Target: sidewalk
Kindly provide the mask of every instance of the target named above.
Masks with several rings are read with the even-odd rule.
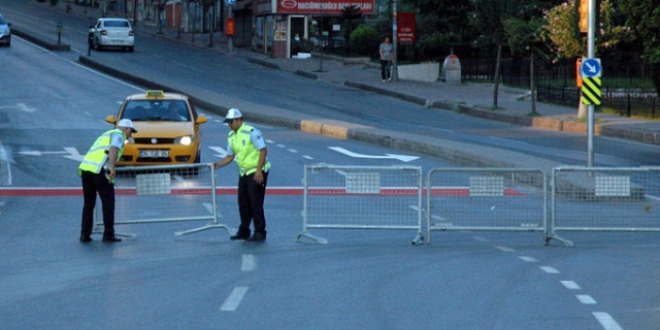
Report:
[[[319,82],[345,85],[410,101],[425,107],[455,111],[477,117],[541,129],[587,134],[586,119],[576,119],[578,105],[569,107],[537,102],[536,111],[540,116],[528,116],[531,112],[531,99],[524,90],[500,86],[497,110],[492,110],[493,100],[493,84],[449,84],[440,82],[430,83],[407,81],[394,81],[385,83],[381,81],[379,67],[375,62],[356,64],[345,64],[343,58],[315,53],[309,59],[288,59],[276,58],[244,48],[234,47],[232,54],[246,58],[251,62],[300,75]],[[595,121],[594,134],[652,144],[660,144],[660,121],[643,120],[611,115],[595,113]],[[228,54],[226,37],[220,32],[213,33],[212,37],[208,34],[179,33],[175,28],[158,27],[153,21],[140,21],[135,28],[137,39],[143,33],[209,51]],[[81,6],[72,5],[69,14],[83,16],[92,20],[96,19],[97,11],[89,11],[85,15]],[[66,1],[60,1],[56,7],[63,12],[66,8]],[[45,2],[43,6],[51,6]]]
[[[302,59],[293,59],[276,58],[248,49],[234,47],[234,53],[256,63],[300,75],[316,81],[344,85],[395,97],[416,103],[421,106],[462,112],[467,115],[541,129],[577,133],[587,133],[586,119],[577,120],[578,104],[572,107],[536,102],[536,111],[540,116],[530,116],[532,106],[528,91],[501,85],[498,97],[498,110],[491,110],[493,103],[493,84],[450,84],[441,82],[429,83],[402,80],[383,83],[380,76],[380,68],[377,63],[345,64],[342,57],[313,53],[312,58]],[[599,113],[595,113],[595,121],[594,134],[652,144],[660,144],[660,121],[637,119]],[[144,33],[220,53],[228,53],[226,37],[219,33],[214,34],[213,47],[209,47],[209,34],[197,34],[193,43],[191,33],[182,33],[180,38],[175,29],[162,28],[162,35],[155,24],[142,23],[137,33]]]

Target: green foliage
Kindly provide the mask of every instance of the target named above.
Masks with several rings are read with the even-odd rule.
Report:
[[[425,60],[434,59],[438,60],[450,54],[452,46],[459,43],[459,36],[454,34],[438,34],[436,35],[429,36],[417,42],[417,47],[420,59]]]
[[[586,55],[586,37],[576,38],[575,34],[576,14],[575,7],[577,0],[568,0],[568,1],[547,11],[545,17],[548,23],[545,27],[545,36],[548,42],[554,45],[554,50],[556,59],[581,57]],[[609,0],[602,0],[600,11],[600,20],[599,35],[595,41],[595,52],[598,54],[622,41],[626,41],[629,37],[628,33],[629,29],[616,25],[612,18],[613,12],[613,8]]]
[[[360,24],[351,34],[349,42],[349,46],[352,52],[359,55],[367,55],[372,57],[378,53],[379,42],[380,43],[378,34],[375,29],[371,27],[364,24]]]
[[[656,0],[626,0],[621,2],[620,6],[627,19],[626,26],[630,27],[633,34],[644,46],[644,56],[647,61],[651,63],[660,63],[660,8]],[[659,75],[655,73],[655,78]]]
[[[58,1],[59,0],[50,0],[50,4],[54,6],[57,5]]]

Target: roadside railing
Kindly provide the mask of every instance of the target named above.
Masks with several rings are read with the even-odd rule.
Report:
[[[218,222],[219,214],[217,210],[215,173],[212,163],[203,164],[127,167],[117,167],[117,175],[115,179],[115,225],[140,224],[198,221],[208,221],[207,225],[177,232],[174,235],[183,235],[216,228],[221,228],[230,231],[230,227]],[[100,201],[97,201],[95,216],[95,232],[103,232],[102,215]],[[117,232],[117,235],[130,236],[135,235]]]

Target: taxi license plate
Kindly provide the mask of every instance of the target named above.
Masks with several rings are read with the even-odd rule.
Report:
[[[165,158],[169,157],[169,152],[166,150],[141,150],[140,153],[140,157],[143,158]]]

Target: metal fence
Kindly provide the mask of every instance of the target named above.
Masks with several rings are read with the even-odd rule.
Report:
[[[215,228],[223,228],[230,232],[230,227],[218,222],[215,175],[213,164],[200,164],[157,166],[123,167],[117,168],[117,175],[115,179],[115,225],[194,221],[209,221],[206,225],[188,230],[176,232],[175,235],[183,235]],[[103,232],[101,209],[97,202],[95,217],[95,232]],[[130,234],[117,232],[117,235],[134,236]]]
[[[423,177],[421,167],[394,166],[390,167],[320,165],[306,165],[304,169],[303,190],[303,227],[296,240],[306,237],[323,244],[327,243],[327,239],[310,234],[310,229],[407,229],[417,231],[412,243],[416,244],[423,241],[422,230],[422,183]]]
[[[427,227],[427,240],[430,244],[432,231],[468,230],[499,231],[542,231],[546,236],[547,202],[547,177],[542,171],[534,169],[490,168],[438,168],[430,170],[427,176],[427,209],[426,213]]]
[[[652,87],[640,89],[640,85],[649,84],[652,79],[652,71],[648,64],[641,62],[631,62],[624,66],[607,66],[603,68],[602,106],[613,110],[620,115],[629,117],[636,116],[651,118],[660,118],[660,98]],[[578,106],[580,99],[580,90],[576,84],[576,72],[575,63],[548,63],[538,62],[534,68],[535,86],[538,101],[573,106]],[[530,76],[529,59],[503,59],[501,63],[501,82],[508,86],[530,89]],[[476,81],[494,82],[495,59],[489,58],[483,59],[461,59],[462,78],[463,82]],[[617,82],[615,87],[608,86],[612,80]]]
[[[552,170],[551,233],[547,239],[556,239],[571,247],[572,242],[558,236],[556,232],[565,231],[660,231],[660,167],[622,168],[574,167],[559,167]]]

